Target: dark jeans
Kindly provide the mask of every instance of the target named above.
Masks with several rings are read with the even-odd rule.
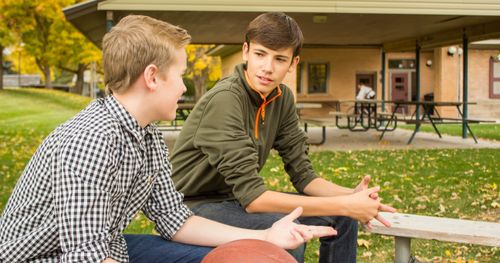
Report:
[[[210,252],[213,248],[209,247],[197,246],[184,244],[166,240],[159,236],[153,235],[124,235],[128,247],[129,263],[170,263],[168,262],[196,263],[201,262],[204,256]]]
[[[297,220],[302,224],[334,227],[338,232],[337,236],[320,238],[320,257],[319,262],[323,263],[332,262],[341,262],[343,263],[356,262],[357,236],[357,222],[349,217],[335,216],[327,217],[301,217]],[[265,229],[271,227],[273,223],[282,218],[285,214],[275,213],[248,213],[241,207],[237,201],[223,201],[225,202],[203,204],[192,209],[195,214],[219,222],[238,227],[252,229]],[[304,262],[304,257],[305,245],[288,252],[292,255],[300,262]]]

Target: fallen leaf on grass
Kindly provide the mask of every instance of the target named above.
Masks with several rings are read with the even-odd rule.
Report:
[[[371,242],[367,240],[363,239],[359,239],[358,237],[357,242],[358,246],[363,247],[369,248],[371,244]]]

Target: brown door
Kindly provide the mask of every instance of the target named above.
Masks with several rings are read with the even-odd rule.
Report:
[[[396,101],[407,101],[408,99],[408,73],[392,73],[391,76],[391,100]],[[407,108],[401,108],[397,110],[399,113],[406,112],[407,112]]]
[[[375,73],[371,74],[363,73],[359,73],[357,74],[356,75],[355,92],[355,96],[358,94],[359,90],[358,86],[359,84],[363,84],[367,86],[372,88],[375,92],[376,91],[375,82]]]

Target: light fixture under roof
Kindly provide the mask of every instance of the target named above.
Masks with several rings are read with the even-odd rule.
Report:
[[[313,18],[313,22],[319,24],[328,22],[327,21],[327,15],[314,15]]]

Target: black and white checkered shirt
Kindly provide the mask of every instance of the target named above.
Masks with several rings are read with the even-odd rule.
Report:
[[[0,220],[0,262],[99,262],[109,257],[121,262],[128,262],[127,247],[121,233],[141,208],[148,218],[155,222],[157,231],[165,238],[170,239],[192,213],[182,202],[184,196],[176,191],[170,178],[171,170],[166,146],[160,133],[153,124],[142,129],[138,124],[113,96],[92,103],[84,110],[50,134],[38,149],[26,167],[13,192]]]

